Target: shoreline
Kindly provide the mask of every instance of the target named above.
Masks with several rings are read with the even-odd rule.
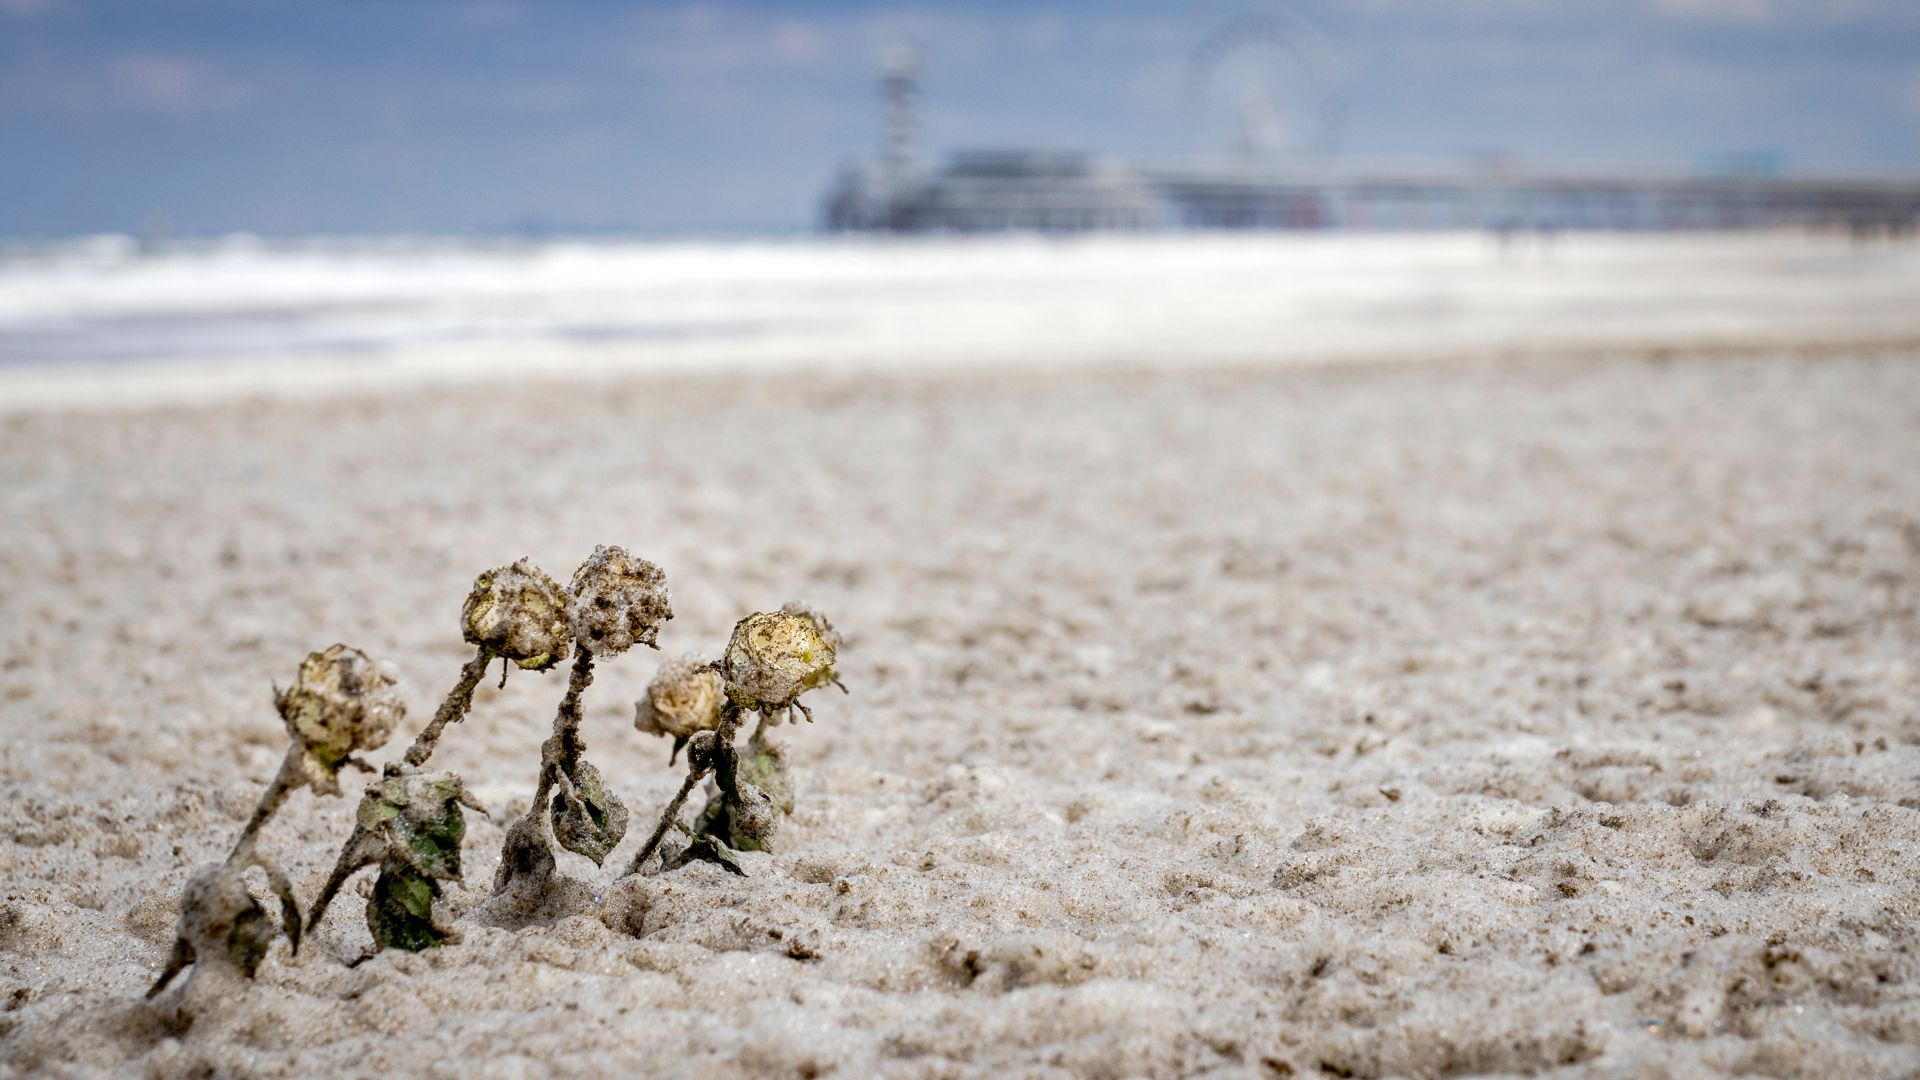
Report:
[[[1920,353],[1920,332],[1879,335],[1824,334],[1552,340],[1433,350],[1418,348],[1278,357],[1230,356],[1174,362],[1091,358],[1030,366],[1011,360],[956,360],[904,368],[826,360],[714,361],[704,366],[669,361],[646,367],[620,362],[560,361],[535,373],[525,364],[419,364],[387,365],[375,360],[287,363],[267,360],[217,364],[88,365],[87,370],[17,368],[10,375],[8,395],[0,399],[0,417],[213,409],[249,402],[372,401],[517,386],[560,392],[655,386],[710,387],[740,382],[955,384],[1156,378],[1231,378],[1332,370],[1381,372],[1428,367],[1466,369],[1508,365],[1703,362],[1773,358],[1807,360],[1828,356]]]
[[[1189,369],[1383,362],[1455,362],[1489,355],[1874,346],[1920,338],[1920,244],[1853,245],[1836,237],[1790,234],[1568,235],[1548,249],[1504,251],[1477,233],[1423,236],[1111,237],[1052,242],[1020,237],[868,244],[562,246],[511,257],[469,251],[318,256],[275,252],[157,259],[123,267],[17,269],[0,281],[0,373],[9,383],[0,412],[340,394],[551,381],[589,384],[639,378],[738,378],[785,371],[864,377],[979,371],[1002,377],[1024,370]]]

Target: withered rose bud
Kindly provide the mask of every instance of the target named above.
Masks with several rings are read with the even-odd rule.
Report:
[[[616,655],[638,644],[655,646],[659,628],[673,616],[664,573],[653,563],[630,554],[618,546],[597,546],[591,557],[576,570],[569,589],[567,615],[574,637],[597,657]]]
[[[764,711],[789,707],[803,692],[831,683],[836,654],[811,617],[786,611],[756,613],[741,620],[735,627],[721,666],[727,694],[741,709]]]
[[[488,571],[477,578],[463,608],[462,625],[465,639],[528,670],[545,670],[567,657],[572,639],[566,617],[566,600],[559,585],[524,557],[511,565]]]
[[[352,754],[382,746],[405,713],[404,703],[394,688],[396,680],[358,649],[338,644],[309,655],[302,663],[291,686],[277,693],[276,705],[290,734],[301,747],[300,761],[307,781],[317,791],[338,795],[337,773]]]
[[[724,685],[719,673],[703,660],[689,656],[662,664],[643,696],[636,704],[635,728],[641,732],[680,739],[689,738],[696,732],[716,729],[724,696]]]

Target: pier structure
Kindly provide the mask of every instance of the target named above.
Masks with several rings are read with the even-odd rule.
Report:
[[[1358,230],[1483,230],[1502,233],[1577,230],[1645,231],[1792,228],[1839,229],[1861,234],[1909,234],[1920,225],[1920,176],[1794,176],[1755,171],[1692,173],[1568,166],[1523,167],[1514,163],[1352,158],[1327,151],[1137,162],[1055,150],[962,150],[931,171],[919,163],[919,55],[899,44],[883,54],[884,139],[878,159],[843,170],[823,198],[822,221],[832,231],[924,233],[1339,229]],[[1217,33],[1196,53],[1209,64],[1228,51]],[[1237,40],[1261,40],[1242,31]]]

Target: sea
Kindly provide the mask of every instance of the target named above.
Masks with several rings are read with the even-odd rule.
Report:
[[[1863,241],[1834,233],[1691,234],[1314,233],[940,237],[785,237],[701,241],[408,237],[220,238],[152,244],[117,235],[0,244],[0,406],[140,402],[371,384],[652,370],[723,371],[796,366],[864,370],[1028,369],[1091,364],[1169,367],[1479,356],[1518,349],[1585,349],[1728,343],[1896,340],[1920,335],[1920,248],[1912,239]]]

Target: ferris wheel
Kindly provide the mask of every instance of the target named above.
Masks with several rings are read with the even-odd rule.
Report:
[[[1282,14],[1256,14],[1224,24],[1209,33],[1190,54],[1185,73],[1186,132],[1189,152],[1210,157],[1226,152],[1247,160],[1267,160],[1286,155],[1331,156],[1338,151],[1345,118],[1345,103],[1335,89],[1332,53],[1322,38],[1298,20]]]

